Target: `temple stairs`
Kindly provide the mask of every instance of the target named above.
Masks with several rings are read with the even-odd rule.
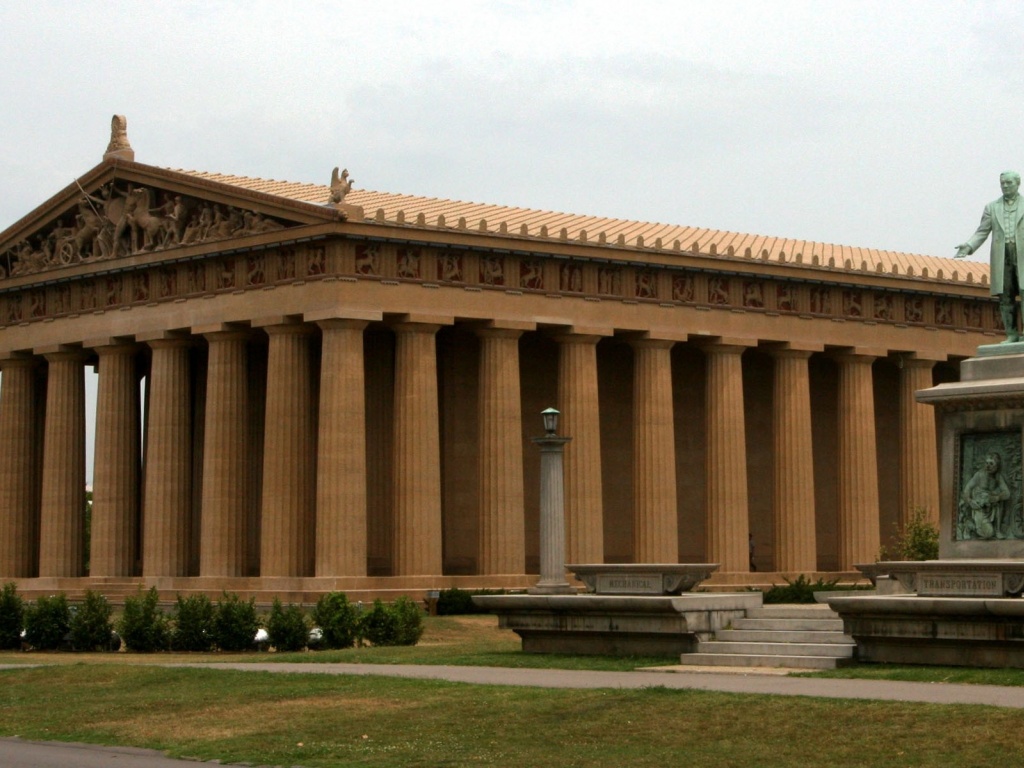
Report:
[[[807,669],[832,669],[850,662],[854,657],[856,647],[852,638],[843,633],[843,622],[826,604],[808,605],[771,605],[748,610],[746,618],[734,620],[729,628],[717,631],[713,640],[699,642],[697,652],[681,654],[680,664],[685,666],[776,667]]]

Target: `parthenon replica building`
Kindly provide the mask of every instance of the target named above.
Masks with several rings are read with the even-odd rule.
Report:
[[[937,442],[933,408],[915,403],[914,392],[958,377],[958,362],[1002,336],[997,304],[988,295],[988,265],[821,243],[354,189],[347,171],[320,185],[168,169],[135,161],[122,118],[115,118],[112,140],[101,162],[0,234],[0,577],[26,591],[157,587],[164,593],[229,590],[301,600],[330,589],[368,596],[449,588],[523,588],[535,582],[538,564],[539,455],[529,439],[542,433],[540,411],[557,406],[564,436],[568,563],[719,563],[711,587],[780,583],[783,576],[854,576],[915,508],[938,518]],[[98,370],[90,549],[85,549],[85,371]]]

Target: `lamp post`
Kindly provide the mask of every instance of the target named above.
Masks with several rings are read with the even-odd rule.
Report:
[[[565,539],[563,459],[564,446],[572,438],[556,436],[560,411],[550,407],[541,413],[545,432],[543,437],[531,438],[541,448],[540,515],[540,580],[529,592],[535,594],[551,594],[572,593],[573,589],[565,578]]]

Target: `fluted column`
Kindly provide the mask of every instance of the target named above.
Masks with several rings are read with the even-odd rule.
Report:
[[[48,373],[42,473],[39,575],[45,577],[75,577],[84,575],[85,450],[84,393],[84,354],[79,350],[44,355],[49,364]]]
[[[138,557],[137,544],[139,501],[140,436],[139,431],[140,420],[139,383],[136,373],[136,345],[122,344],[98,347],[96,351],[99,357],[99,376],[96,411],[90,575],[98,577],[120,577],[133,575]]]
[[[249,430],[248,425],[247,332],[220,331],[206,334],[209,344],[203,462],[200,576],[246,576],[246,540],[245,527],[249,505],[248,496],[248,452]]]
[[[775,554],[775,570],[790,573],[811,573],[817,569],[816,550],[813,450],[808,362],[811,352],[792,349],[780,349],[772,352],[774,359],[773,412],[774,475],[773,494],[773,511]]]
[[[152,351],[149,379],[146,439],[143,515],[143,576],[189,576],[189,563],[193,488],[192,483],[192,402],[190,352],[191,340],[175,338],[160,338],[147,342]]]
[[[678,559],[678,525],[673,404],[670,351],[673,341],[646,339],[632,342],[634,353],[633,417],[634,561],[640,563],[676,563]]]
[[[338,319],[318,322],[323,334],[322,343],[317,471],[316,516],[316,576],[365,576],[367,572],[367,476],[364,347],[363,332],[367,325],[367,321]]]
[[[567,545],[567,563],[604,563],[602,479],[597,364],[597,344],[601,337],[593,335],[566,334],[554,337],[560,346],[558,385],[558,407],[561,412],[561,432],[573,439],[565,447],[564,458],[565,514]]]
[[[406,323],[395,326],[396,340],[394,435],[394,486],[395,540],[394,575],[440,575],[442,568],[442,524],[440,490],[438,397],[435,336],[438,326],[433,324]]]
[[[873,355],[848,354],[835,357],[839,365],[838,408],[838,460],[839,568],[851,572],[856,564],[873,562],[879,552],[880,542],[876,434],[872,371]]]
[[[266,326],[269,338],[261,519],[261,576],[310,576],[314,574],[315,542],[316,452],[312,391],[311,326],[297,324]]]
[[[939,513],[938,451],[936,437],[935,411],[933,406],[918,403],[915,397],[916,391],[933,387],[932,372],[934,361],[911,358],[901,360],[900,381],[900,521],[904,527],[915,509],[923,509],[930,520],[937,525]]]
[[[738,345],[712,345],[705,348],[707,359],[706,409],[707,413],[707,438],[706,473],[708,518],[707,523],[707,556],[710,562],[719,563],[721,572],[749,572],[749,526],[744,404],[741,356],[746,347]]]
[[[480,344],[479,441],[480,525],[479,574],[519,574],[525,572],[525,527],[523,473],[523,457],[518,340],[521,334],[519,330],[493,328],[479,330]]]
[[[30,577],[35,575],[37,564],[39,523],[37,485],[39,476],[36,423],[35,369],[38,363],[36,359],[9,359],[0,362],[3,375],[0,390],[0,469],[0,578]]]

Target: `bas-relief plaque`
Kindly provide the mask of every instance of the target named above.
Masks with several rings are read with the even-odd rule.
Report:
[[[958,573],[920,573],[917,578],[917,594],[923,596],[1002,597],[1004,593],[1003,576],[999,573],[980,573],[976,574]]]
[[[599,594],[614,594],[631,595],[646,594],[661,595],[663,591],[662,574],[621,573],[613,574],[602,573],[597,575],[595,591]]]
[[[1022,476],[1021,435],[1019,430],[1009,430],[966,434],[961,435],[959,442],[958,502],[954,537],[957,541],[1024,539],[1024,520],[1022,516],[1021,494]]]

